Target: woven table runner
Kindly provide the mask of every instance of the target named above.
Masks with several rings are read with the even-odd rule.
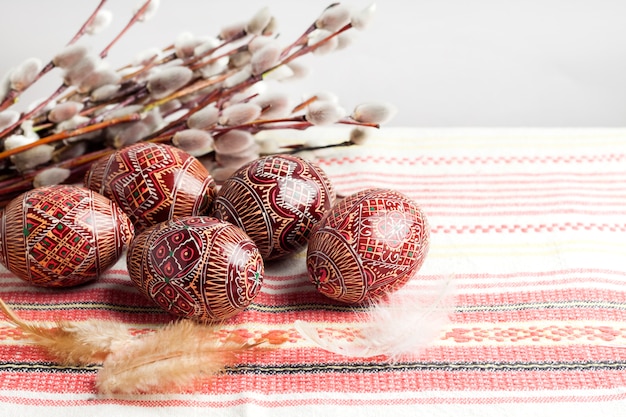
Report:
[[[312,153],[342,196],[370,187],[392,188],[413,198],[426,212],[431,226],[431,248],[425,263],[415,278],[400,290],[410,295],[424,284],[448,279],[454,282],[455,304],[450,320],[432,343],[409,359],[390,363],[383,358],[351,358],[327,352],[301,337],[294,327],[295,320],[305,320],[338,337],[349,338],[360,309],[328,301],[308,282],[304,252],[285,260],[268,264],[261,293],[248,309],[225,324],[247,335],[275,331],[288,339],[281,347],[244,359],[219,376],[203,378],[181,393],[102,397],[96,394],[94,382],[99,366],[71,367],[56,365],[44,351],[28,343],[22,333],[0,316],[0,416],[288,416],[321,415],[362,416],[430,416],[479,415],[483,416],[626,415],[626,129],[435,129],[383,128],[362,146],[325,149]],[[173,319],[146,300],[132,287],[123,258],[96,282],[72,289],[54,290],[33,287],[0,269],[0,295],[22,318],[46,323],[95,319],[127,323],[139,333],[157,328]],[[341,142],[348,135],[346,130],[330,129],[285,134]]]

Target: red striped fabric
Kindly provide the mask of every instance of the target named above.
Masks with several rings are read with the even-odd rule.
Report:
[[[225,324],[245,336],[277,331],[288,339],[280,348],[246,356],[217,377],[200,379],[182,392],[103,397],[96,394],[94,382],[99,366],[74,367],[57,365],[44,351],[32,345],[2,317],[0,323],[0,415],[233,416],[362,415],[427,416],[474,415],[488,416],[623,415],[626,397],[626,129],[396,129],[379,130],[365,146],[319,150],[313,155],[343,196],[368,187],[393,188],[416,200],[428,216],[432,229],[430,254],[417,276],[399,291],[407,298],[419,296],[422,286],[448,279],[455,283],[455,306],[450,320],[429,347],[391,364],[382,357],[354,358],[327,352],[301,337],[293,325],[297,319],[314,323],[327,335],[350,337],[363,309],[331,302],[316,292],[306,277],[304,253],[267,265],[262,291],[247,310]],[[46,290],[29,286],[2,268],[0,272],[0,296],[25,319],[51,323],[55,320],[81,321],[95,319],[127,323],[139,334],[166,324],[172,319],[138,294],[129,279],[123,259],[96,282],[69,290]],[[348,131],[331,129],[303,133],[341,141]]]

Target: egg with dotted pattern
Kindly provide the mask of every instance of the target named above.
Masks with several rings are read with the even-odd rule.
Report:
[[[188,216],[174,219],[149,227],[137,235],[128,249],[127,264],[131,279],[140,292],[163,310],[175,316],[203,322],[220,322],[242,312],[260,292],[264,273],[264,264],[256,245],[241,229],[231,224],[212,217],[200,216]]]
[[[134,228],[130,220],[116,204],[107,198],[83,187],[68,185],[56,185],[32,189],[15,198],[5,207],[0,220],[0,261],[10,271],[18,277],[36,286],[49,287],[69,287],[85,283],[95,279],[118,260],[131,241],[134,235]]]
[[[430,232],[426,216],[419,206],[407,196],[397,191],[389,189],[367,189],[348,196],[336,204],[317,225],[309,242],[306,260],[308,276],[319,292],[332,299],[349,304],[367,304],[380,299],[385,295],[402,287],[421,267],[428,253]]]

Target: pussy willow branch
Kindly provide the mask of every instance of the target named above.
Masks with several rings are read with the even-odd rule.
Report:
[[[85,154],[73,159],[50,165],[40,169],[26,173],[19,177],[13,177],[0,182],[0,207],[4,207],[12,198],[25,191],[32,189],[32,181],[38,174],[50,168],[55,167],[70,169],[70,179],[78,181],[83,177],[85,173],[95,161],[101,158],[112,154],[116,150],[111,148],[105,148]]]
[[[208,79],[196,81],[189,85],[161,99],[149,103],[143,108],[147,111],[160,106],[173,100],[187,96],[203,89],[219,83],[223,81],[232,75],[232,72],[228,72]]]
[[[14,148],[0,152],[0,161],[11,156],[41,145],[57,142],[74,137],[104,129],[108,127],[120,124],[139,120],[141,119],[141,115],[135,113],[117,118],[108,120],[83,127],[72,130],[64,131],[42,138],[34,142]]]
[[[256,76],[252,76],[243,82],[239,84],[221,92],[216,100],[210,100],[196,107],[195,111],[184,114],[175,123],[179,125],[183,123],[194,113],[210,103],[215,102],[220,106],[220,100],[225,97],[229,97],[239,92],[264,79],[267,75],[281,66],[285,65],[306,54],[312,52],[335,37],[352,28],[352,25],[349,23],[330,35],[311,45],[304,46],[275,65],[261,74]],[[148,140],[159,142],[166,141],[166,133],[171,131],[168,129],[162,129],[148,136]],[[304,37],[311,32],[310,27],[300,38]],[[298,125],[299,130],[303,128],[302,125]],[[295,47],[295,43],[290,46],[290,48]],[[236,47],[235,51],[240,49]],[[224,54],[226,57],[229,53]],[[308,127],[312,126],[310,123]]]
[[[77,42],[86,32],[87,27],[93,22],[99,12],[103,7],[108,0],[101,0],[99,4],[95,9],[87,20],[83,24],[79,30],[75,35],[70,41],[67,45],[71,45]]]
[[[148,8],[152,0],[147,0],[142,6],[131,18],[127,24],[116,36],[100,53],[100,58],[105,58],[108,54],[110,50],[124,35],[135,23],[137,23],[142,16]]]
[[[353,27],[350,22],[343,27],[317,42],[313,44],[304,46],[292,54],[288,56],[284,59],[272,69],[268,70],[268,72],[279,67],[279,66],[287,64],[304,55],[308,53],[312,52],[319,47]]]
[[[102,0],[90,16],[83,24],[79,30],[67,44],[71,45],[77,42],[85,33],[86,29],[93,21],[98,13],[108,0]],[[11,89],[0,105],[0,111],[5,110],[16,102],[22,92]],[[11,131],[29,117],[47,105],[50,101],[58,96],[64,89],[58,92],[55,96],[39,106],[27,117],[23,117],[13,125],[1,132],[0,133],[0,137],[2,137],[7,133]],[[36,82],[55,67],[54,63],[50,60],[39,72],[31,84]]]
[[[203,108],[217,100],[220,94],[220,90],[215,90],[210,93],[195,106],[186,113],[162,128],[154,132],[143,139],[144,141],[155,142],[162,142],[166,134],[177,131],[180,126],[183,126],[187,119],[192,115],[203,109]]]
[[[0,132],[0,138],[3,138],[28,119],[43,109],[47,105],[68,89],[68,85],[63,84],[45,100],[29,112],[24,113],[17,121]],[[100,54],[102,58],[106,57],[109,51],[121,38],[140,18],[150,4],[151,0],[147,0],[144,4],[132,17],[128,23],[107,46]],[[68,44],[74,43],[83,36],[86,27],[92,22],[96,15],[106,2],[106,0],[102,0],[74,37]],[[15,90],[11,90],[7,96],[0,105],[0,112],[13,104],[19,95],[11,94]],[[50,61],[40,72],[36,77],[35,81],[39,79],[56,66]]]
[[[176,132],[187,128],[186,122],[192,115],[210,105],[215,105],[218,110],[232,97],[268,77],[270,73],[306,54],[310,53],[352,27],[350,22],[314,44],[305,42],[317,27],[314,22],[292,43],[282,51],[277,63],[261,74],[251,75],[246,79],[228,87],[221,87],[195,97],[198,92],[224,81],[239,70],[235,68],[227,69],[207,79],[195,78],[186,85],[161,99],[150,99],[147,82],[140,80],[145,73],[155,67],[177,58],[173,44],[161,50],[161,54],[169,54],[145,63],[133,73],[122,75],[121,89],[106,101],[94,101],[78,93],[76,89],[63,84],[48,99],[20,117],[19,121],[0,132],[0,138],[4,138],[26,120],[32,119],[36,132],[47,132],[56,125],[47,121],[47,115],[40,114],[47,104],[61,96],[60,102],[79,99],[84,106],[79,115],[90,119],[74,129],[46,136],[31,144],[0,153],[1,160],[39,145],[56,142],[117,124],[140,120],[138,114],[104,121],[105,116],[114,110],[134,104],[143,106],[139,113],[144,114],[171,101],[188,97],[183,106],[186,112],[174,120],[169,120],[167,124],[141,139],[143,141],[169,143]],[[87,170],[98,157],[112,153],[114,149],[107,147],[96,151],[20,174],[0,182],[0,205],[6,204],[6,196],[17,191],[32,188],[32,180],[39,173],[51,167],[60,167],[69,169],[73,175]],[[264,108],[259,119],[234,126],[213,125],[205,130],[218,137],[234,129],[240,129],[254,134],[262,130],[285,129],[303,130],[313,126],[301,112],[318,98],[314,96],[293,108],[290,117],[262,119]],[[181,64],[194,72],[223,58],[248,50],[250,41],[256,37],[243,30],[229,37],[203,53],[182,59]],[[127,24],[100,53],[101,58],[106,57],[109,51],[135,23],[139,21],[150,5],[151,0],[147,0],[133,15]],[[106,2],[102,1],[70,42],[74,42],[84,34],[86,29]],[[341,124],[347,124],[378,128],[378,124],[361,122],[348,117],[335,122]],[[283,148],[293,153],[317,148],[297,144]],[[225,47],[241,40],[243,45],[234,45],[231,49],[222,51]],[[324,147],[353,145],[350,141]],[[130,68],[129,64],[118,71]],[[9,99],[7,107],[14,102]],[[95,146],[108,146],[103,143]]]
[[[317,29],[317,24],[313,23],[302,33],[298,39],[297,39],[291,44],[284,49],[281,54],[281,59],[287,57],[291,51],[298,46],[304,44],[308,38],[311,33]],[[340,3],[333,3],[326,8],[328,9],[335,6]]]
[[[19,126],[24,122],[39,112],[44,108],[53,100],[69,88],[64,84],[59,87],[45,100],[40,103],[33,109],[23,114],[17,121],[0,132],[0,138],[4,138],[6,136]]]

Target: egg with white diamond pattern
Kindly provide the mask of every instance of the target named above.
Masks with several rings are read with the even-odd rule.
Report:
[[[309,242],[307,253],[307,270],[310,279],[320,293],[332,299],[349,304],[356,304],[374,302],[387,294],[400,288],[415,275],[425,261],[429,247],[429,228],[426,216],[419,206],[407,196],[397,191],[388,189],[367,189],[348,196],[335,205],[317,225]]]
[[[236,225],[245,231],[255,243],[266,261],[281,258],[305,248],[314,226],[331,207],[335,198],[334,188],[323,170],[314,163],[293,155],[273,155],[260,158],[242,167],[226,180],[217,194],[212,215]]]

